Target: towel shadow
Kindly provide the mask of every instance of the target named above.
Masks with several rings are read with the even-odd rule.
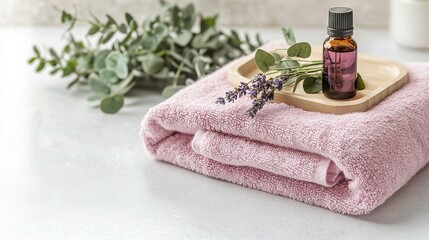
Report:
[[[356,216],[344,215],[330,212],[325,209],[327,214],[334,214],[338,217],[352,218],[356,220],[373,223],[391,225],[396,225],[412,221],[422,215],[429,212],[429,203],[427,200],[429,196],[429,169],[428,165],[421,170],[403,187],[399,190],[384,203],[367,215]],[[153,161],[145,166],[143,170],[146,179],[151,186],[154,181],[164,181],[165,189],[153,188],[154,194],[163,196],[160,198],[167,201],[175,194],[178,194],[179,189],[192,189],[196,188],[203,191],[198,193],[204,195],[212,195],[208,192],[217,191],[221,192],[230,191],[237,191],[233,188],[242,188],[242,186],[231,184],[219,184],[213,185],[209,188],[200,187],[206,184],[214,178],[202,178],[197,181],[189,181],[185,179],[190,176],[177,172],[179,168],[185,171],[190,171],[162,161]],[[210,202],[203,205],[217,205],[222,204],[220,199],[205,199]],[[185,205],[188,203],[181,202],[180,198],[174,198],[174,201],[169,202],[176,205]],[[181,195],[186,194],[191,198],[196,193],[188,192],[190,193],[182,192]],[[308,207],[308,205],[303,203],[303,207]],[[234,201],[232,195],[230,201]],[[274,203],[279,200],[273,200]],[[165,167],[160,167],[161,164]],[[173,176],[177,173],[179,175]],[[225,188],[229,188],[227,191]]]
[[[383,224],[400,224],[400,223],[412,221],[412,219],[421,215],[429,212],[429,203],[427,200],[429,197],[429,175],[429,166],[426,166],[421,170],[403,187],[395,193],[383,204],[375,209],[370,214],[359,216],[352,216],[352,217],[360,220]]]

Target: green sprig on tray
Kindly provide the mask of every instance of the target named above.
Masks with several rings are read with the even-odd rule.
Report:
[[[105,22],[93,16],[91,20],[79,19],[76,13],[72,14],[62,10],[61,19],[62,23],[68,24],[67,32],[69,36],[67,42],[60,52],[50,47],[47,56],[43,55],[38,47],[34,46],[34,56],[29,59],[29,64],[36,64],[36,72],[40,72],[48,66],[52,75],[58,74],[62,77],[73,78],[66,88],[70,88],[76,84],[87,85],[93,93],[87,100],[94,101],[100,101],[100,109],[106,113],[117,113],[124,104],[124,95],[138,86],[149,88],[163,89],[162,95],[166,98],[205,75],[210,73],[234,59],[250,53],[262,44],[258,34],[254,44],[246,33],[243,39],[235,30],[223,31],[218,28],[218,15],[205,17],[197,13],[193,4],[189,4],[183,7],[160,0],[162,7],[161,13],[151,18],[146,18],[141,25],[131,14],[126,12],[124,22],[119,22],[107,14]],[[85,22],[90,25],[84,40],[77,40],[71,32],[77,22]]]
[[[293,86],[292,92],[295,92],[300,82],[303,81],[302,85],[305,92],[309,94],[315,94],[322,91],[322,78],[323,64],[322,60],[307,60],[311,55],[311,45],[306,42],[297,42],[292,28],[282,28],[283,35],[289,47],[286,49],[277,49],[286,51],[286,56],[282,57],[277,52],[268,52],[262,49],[257,49],[254,60],[258,68],[261,72],[247,83],[241,82],[239,86],[230,91],[226,92],[225,97],[219,97],[215,102],[219,104],[232,103],[239,98],[243,96],[248,95],[253,101],[252,107],[247,112],[248,117],[254,117],[259,110],[261,110],[266,103],[274,99],[275,91],[281,91],[286,86]],[[365,89],[365,85],[359,73],[356,79],[356,86],[357,90]]]

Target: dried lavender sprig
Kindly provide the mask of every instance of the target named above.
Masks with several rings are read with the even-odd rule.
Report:
[[[282,91],[283,85],[287,79],[285,76],[280,76],[272,78],[267,78],[266,74],[258,73],[252,80],[247,83],[241,82],[240,85],[232,90],[225,93],[225,97],[221,97],[217,98],[216,103],[219,104],[232,103],[239,98],[248,94],[253,101],[252,106],[246,113],[249,117],[254,117],[259,110],[261,110],[266,103],[274,99],[274,92],[277,90]]]

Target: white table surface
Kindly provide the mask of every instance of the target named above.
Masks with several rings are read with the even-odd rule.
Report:
[[[36,75],[26,63],[32,44],[61,46],[60,36],[62,28],[2,28],[0,32],[0,239],[177,239],[429,239],[429,167],[424,168],[404,187],[395,194],[384,204],[368,215],[356,217],[337,214],[321,208],[214,179],[155,160],[145,152],[138,135],[140,121],[148,109],[163,100],[156,92],[140,91],[126,99],[125,107],[116,115],[104,115],[93,104],[86,101],[88,91],[83,89],[65,90],[66,80],[45,75]],[[385,29],[355,29],[360,52],[370,53],[402,61],[429,61],[429,51],[404,49],[392,44]],[[296,29],[297,39],[320,45],[325,35],[324,29]],[[259,29],[247,28],[247,32],[258,30],[265,33],[263,39],[281,38],[281,33],[276,29]]]

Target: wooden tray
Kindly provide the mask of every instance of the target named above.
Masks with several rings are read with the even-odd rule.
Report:
[[[295,93],[292,93],[292,87],[286,87],[281,91],[275,94],[274,102],[282,102],[306,110],[334,114],[343,114],[353,112],[361,112],[366,111],[403,86],[408,80],[408,76],[406,67],[398,62],[370,56],[362,54],[358,54],[358,71],[361,75],[366,85],[365,89],[357,92],[356,97],[345,100],[332,100],[325,97],[323,93],[313,94],[308,94],[304,92],[301,82]],[[242,82],[247,82],[255,76],[259,71],[254,61],[254,55],[250,55],[243,60],[231,67],[228,73],[228,79],[231,85],[235,87]],[[313,47],[312,54],[309,59],[322,59],[322,47]],[[286,50],[273,50],[282,56],[286,54]]]

